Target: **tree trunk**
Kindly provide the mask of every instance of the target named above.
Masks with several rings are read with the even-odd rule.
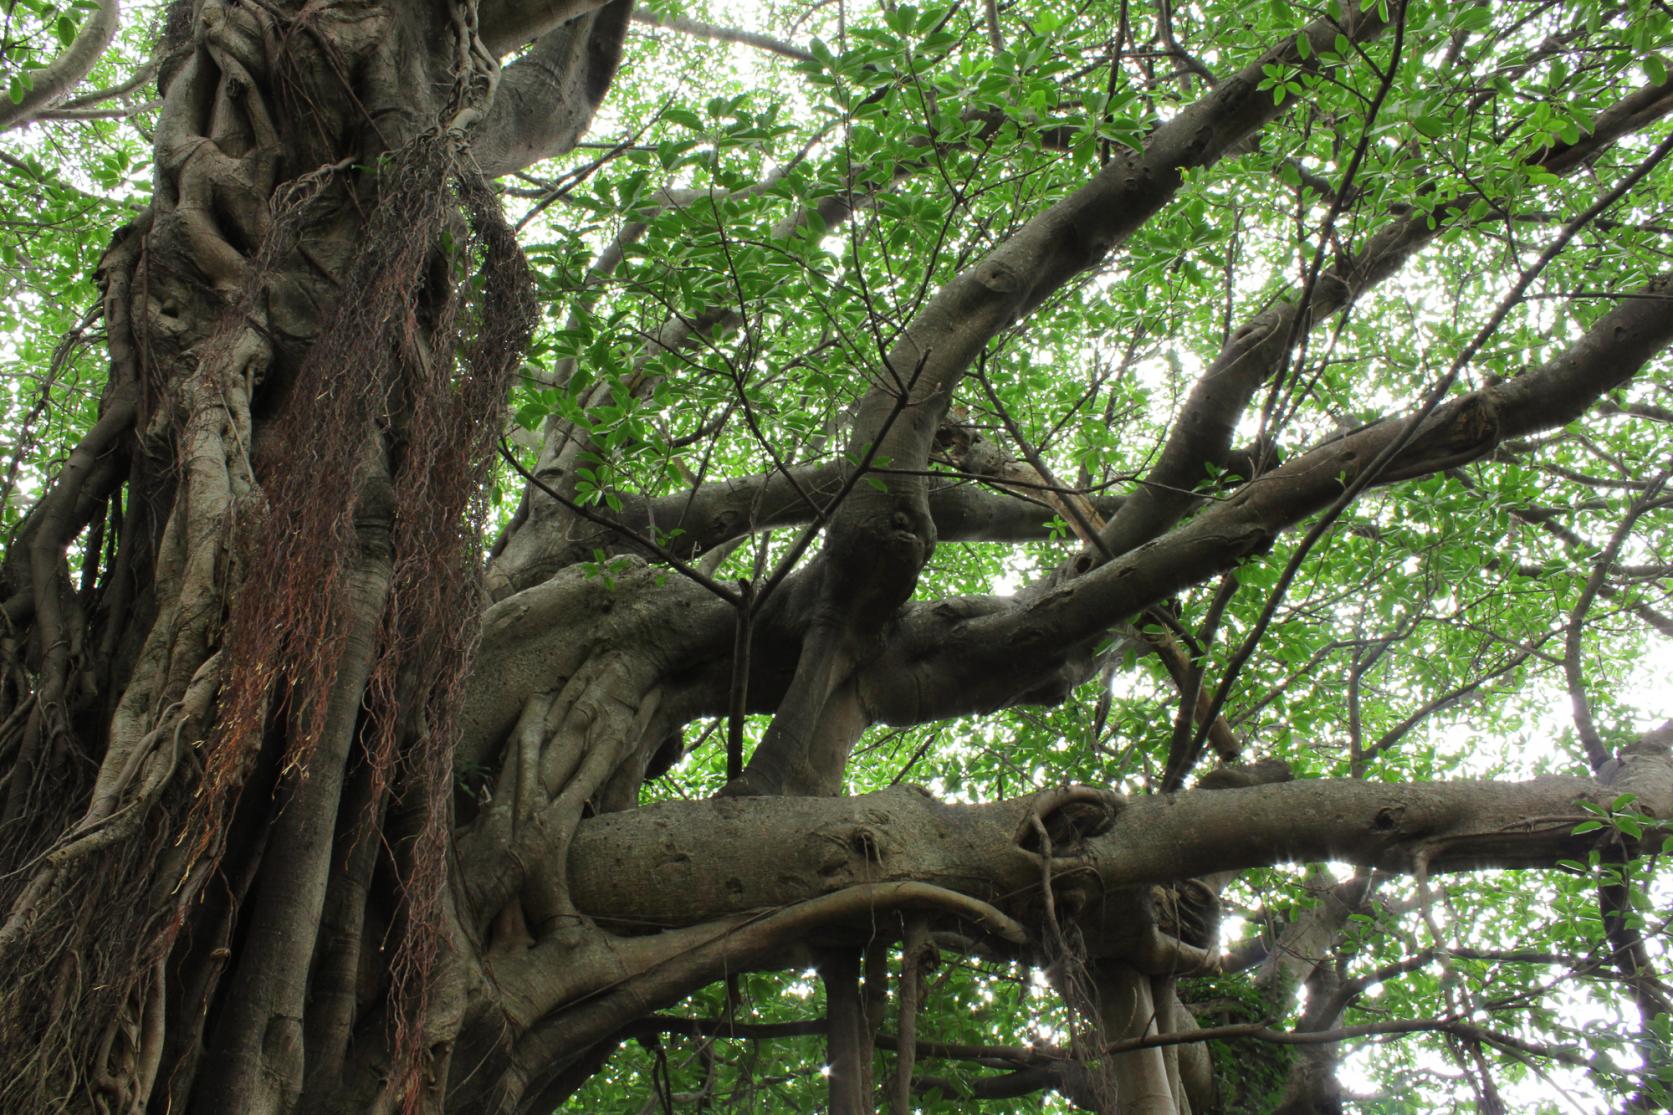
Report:
[[[508,383],[534,320],[528,274],[467,144],[471,135],[510,131],[495,93],[528,91],[519,73],[500,74],[472,3],[253,5],[205,0],[172,8],[161,73],[154,202],[117,235],[100,269],[112,365],[99,421],[20,529],[7,568],[3,749],[12,756],[0,822],[7,917],[0,929],[0,1033],[11,1069],[0,1105],[9,1110],[287,1111],[439,1106],[449,1046],[462,1020],[459,966],[477,927],[460,925],[444,893],[455,724],[477,624],[480,493]],[[609,80],[626,6],[605,18],[581,5],[532,49],[594,66],[587,95],[540,106],[550,120],[540,155],[574,139]],[[555,72],[575,84],[590,71],[572,64]]]
[[[1447,400],[1419,422],[1372,422],[1270,471],[1185,520],[1204,461],[1225,459],[1234,423],[1296,332],[1288,303],[1227,342],[1238,380],[1196,440],[1162,459],[1160,492],[1104,508],[1103,547],[1013,598],[913,599],[935,540],[1021,529],[926,478],[955,387],[993,339],[1095,264],[1171,200],[1188,171],[1206,170],[1279,114],[1264,70],[1319,71],[1321,50],[1382,31],[1378,4],[1308,26],[1153,130],[1145,150],[1113,160],[934,294],[880,360],[897,376],[862,399],[842,465],[677,497],[704,522],[657,557],[674,565],[766,522],[806,522],[833,491],[822,553],[757,596],[620,557],[602,572],[581,567],[601,528],[540,477],[490,577],[480,567],[483,496],[508,388],[536,318],[527,268],[484,180],[572,146],[611,81],[628,15],[626,0],[179,1],[169,17],[152,206],[116,236],[101,268],[111,373],[98,420],[21,526],[1,572],[0,1045],[0,1110],[59,1112],[543,1112],[562,1102],[659,1008],[741,971],[825,963],[834,1110],[871,1109],[871,1050],[914,1039],[877,1033],[888,944],[904,937],[1049,968],[1095,1027],[1063,1060],[1018,1070],[1102,1108],[1177,1113],[1209,1107],[1208,1070],[1175,978],[1217,970],[1212,928],[1223,872],[1325,858],[1407,873],[1555,864],[1598,846],[1574,826],[1628,792],[1652,816],[1673,813],[1673,767],[1663,747],[1625,757],[1609,779],[1419,785],[1318,780],[1129,797],[1079,786],[978,806],[947,806],[912,787],[838,798],[863,730],[1057,699],[1092,673],[1095,647],[1118,622],[1268,547],[1277,533],[1335,505],[1346,484],[1430,474],[1566,420],[1628,377],[1673,336],[1657,279],[1546,365]],[[634,809],[647,769],[678,755],[685,723],[750,710],[776,717],[723,798]],[[1406,223],[1324,284],[1313,310],[1334,313],[1434,232]],[[880,448],[901,475],[880,489],[854,486]],[[628,529],[659,521],[649,498],[619,512]]]

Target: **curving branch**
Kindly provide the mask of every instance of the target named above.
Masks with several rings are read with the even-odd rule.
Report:
[[[1350,307],[1361,295],[1398,272],[1408,259],[1446,230],[1464,219],[1471,197],[1386,223],[1349,257],[1322,272],[1306,296],[1277,302],[1232,332],[1219,355],[1194,386],[1171,430],[1159,459],[1127,505],[1101,533],[1098,547],[1081,556],[1075,568],[1085,569],[1106,554],[1123,554],[1150,540],[1202,503],[1193,492],[1205,477],[1207,465],[1226,467],[1235,429],[1251,399],[1313,325]],[[1615,142],[1673,111],[1672,80],[1636,90],[1597,118],[1590,132],[1573,144],[1563,144],[1543,151],[1530,163],[1554,174],[1568,174],[1583,166]]]
[[[63,101],[56,106],[56,110],[76,110],[93,108],[112,100],[123,98],[155,79],[160,67],[158,59],[154,58],[137,68],[132,75],[114,86],[93,90]]]
[[[1628,754],[1614,782],[1556,776],[1521,782],[1466,781],[1413,784],[1315,780],[1124,799],[1106,794],[1116,814],[1107,829],[1084,840],[1074,859],[1084,918],[1111,920],[1100,935],[1087,932],[1088,945],[1120,957],[1132,934],[1120,922],[1129,909],[1114,899],[1122,890],[1281,863],[1335,860],[1407,875],[1425,863],[1429,871],[1548,868],[1610,840],[1609,835],[1573,833],[1590,814],[1578,802],[1605,806],[1627,788],[1639,794],[1634,806],[1661,820],[1673,815],[1673,761],[1664,747]],[[900,787],[856,798],[775,798],[669,802],[583,821],[572,844],[570,883],[577,908],[624,925],[673,927],[759,909],[790,907],[867,874],[877,884],[930,878],[1007,912],[1040,897],[1040,869],[1036,857],[1017,846],[1014,835],[1042,794],[980,805],[944,804],[913,788]],[[796,841],[768,839],[766,833],[808,833]],[[1659,846],[1660,834],[1652,830],[1645,846]]]
[[[1599,557],[1571,611],[1565,633],[1563,667],[1571,704],[1572,719],[1584,751],[1593,770],[1599,772],[1612,757],[1595,724],[1583,674],[1582,649],[1586,618],[1640,517],[1658,504],[1661,490],[1673,476],[1673,469],[1664,469],[1650,481],[1647,488],[1633,502],[1617,526],[1603,552]]]
[[[495,56],[502,56],[523,45],[539,39],[549,32],[619,0],[483,0],[478,11],[480,33],[484,44]]]
[[[1057,699],[1085,673],[1060,674],[1110,628],[1144,607],[1266,550],[1278,533],[1331,506],[1360,472],[1405,437],[1406,418],[1393,416],[1326,443],[1259,478],[1153,542],[1068,583],[1038,585],[1009,600],[975,599],[910,609],[899,636],[867,670],[861,684],[867,706],[883,721],[900,724],[983,711],[1027,700]],[[1453,399],[1434,410],[1411,439],[1388,461],[1377,482],[1388,483],[1441,471],[1489,453],[1505,440],[1561,425],[1578,417],[1596,400],[1627,381],[1673,340],[1673,276],[1661,276],[1601,318],[1568,349],[1538,369]]]
[[[516,995],[506,995],[506,1017],[527,1030],[513,1045],[509,1069],[501,1075],[512,1083],[494,1087],[495,1094],[521,1096],[530,1083],[558,1077],[566,1063],[564,1054],[603,1040],[645,1015],[648,1004],[668,1005],[726,974],[779,963],[784,954],[804,944],[811,933],[839,932],[847,924],[857,935],[872,932],[877,920],[904,911],[931,910],[1013,948],[1027,942],[1026,928],[994,907],[961,891],[912,880],[857,883],[824,893],[813,893],[766,911],[745,911],[685,924],[654,935],[600,940],[586,946],[609,957],[610,982],[579,994],[576,981],[552,974],[575,970],[575,944],[567,934],[559,934],[495,963],[494,979],[499,988],[522,988]]]
[[[473,152],[483,172],[489,179],[511,173],[572,148],[587,129],[619,66],[632,0],[610,0],[546,32],[502,72],[492,104],[473,137]]]
[[[26,125],[65,99],[71,90],[90,73],[112,41],[120,22],[120,6],[118,0],[99,0],[98,5],[67,48],[47,66],[31,73],[31,86],[19,101],[13,102],[8,98],[0,98],[0,132]]]
[[[1319,20],[1279,44],[1154,131],[1140,153],[1112,160],[1083,187],[1049,207],[938,291],[883,356],[856,417],[847,453],[851,459],[885,458],[896,469],[926,467],[936,434],[961,378],[994,336],[1029,314],[1074,278],[1098,264],[1173,199],[1188,170],[1211,166],[1284,111],[1262,87],[1266,66],[1282,64],[1318,71],[1320,52],[1341,36],[1367,42],[1385,27],[1374,4],[1341,18]],[[872,642],[910,596],[935,543],[923,479],[908,475],[881,491],[858,491],[836,512],[827,531],[814,618],[794,680],[744,775],[728,793],[831,793],[866,715],[850,676]]]
[[[814,56],[807,50],[762,33],[721,26],[686,17],[662,15],[642,11],[633,13],[633,22],[646,27],[674,32],[713,41],[745,45],[799,61],[812,61]]]

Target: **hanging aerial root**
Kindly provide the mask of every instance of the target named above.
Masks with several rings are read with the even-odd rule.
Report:
[[[456,133],[436,130],[412,141],[378,164],[377,205],[345,286],[361,296],[343,301],[298,369],[255,465],[267,506],[245,522],[240,544],[248,577],[233,606],[226,641],[229,675],[205,763],[204,787],[190,833],[195,855],[212,858],[275,711],[284,725],[283,774],[302,777],[324,729],[326,704],[352,622],[349,573],[362,545],[387,545],[394,555],[394,577],[379,626],[379,650],[366,696],[368,749],[376,802],[393,788],[420,821],[405,850],[403,936],[392,966],[399,1048],[417,1048],[410,1024],[423,1015],[424,985],[436,953],[457,711],[475,640],[480,562],[474,541],[488,511],[482,497],[502,403],[535,319],[527,266],[487,187],[473,172]],[[384,458],[389,481],[375,484],[368,453]]]
[[[493,978],[500,987],[554,988],[553,971],[611,975],[605,986],[563,981],[544,1003],[522,1003],[522,1018],[538,1018],[516,1042],[510,1064],[496,1083],[483,1085],[500,1105],[486,1104],[484,1109],[511,1111],[534,1083],[555,1072],[575,1050],[587,1048],[644,1015],[648,1006],[670,1004],[728,974],[749,968],[806,939],[810,931],[845,923],[868,933],[885,914],[912,913],[936,922],[954,921],[1011,949],[1024,945],[1029,936],[1024,926],[986,901],[929,883],[903,882],[858,884],[779,908],[648,935],[617,938],[590,930],[582,937],[557,936],[532,948],[505,953],[495,961]],[[589,948],[603,948],[612,959],[608,966],[573,962]]]
[[[159,592],[103,756],[56,746],[51,784],[14,777],[37,833],[0,832],[17,872],[0,883],[6,926],[0,937],[0,977],[14,988],[0,1003],[0,1049],[11,1054],[0,1110],[48,1110],[80,1100],[89,1085],[121,1110],[145,1100],[158,1046],[147,1037],[158,997],[147,975],[174,944],[226,850],[232,813],[265,745],[290,777],[303,777],[325,726],[325,699],[357,617],[380,633],[364,733],[380,789],[397,792],[410,830],[398,846],[406,894],[394,980],[402,1020],[419,1018],[439,928],[455,712],[474,641],[483,489],[504,397],[535,318],[527,266],[455,128],[437,128],[379,157],[352,140],[302,177],[275,183],[285,156],[336,138],[277,134],[269,96],[307,96],[319,59],[296,54],[297,43],[335,50],[319,28],[278,35],[270,7],[175,7],[197,34],[179,38],[162,84],[169,99],[157,140],[159,175],[168,185],[135,234],[119,238],[105,274],[114,373],[125,408],[118,436],[179,460],[147,554]],[[289,332],[267,314],[296,292],[299,257],[359,297],[341,300],[297,364],[278,353]],[[45,641],[68,654],[61,689],[78,680],[83,632],[93,629],[65,575],[62,529],[49,542],[54,566],[22,581],[50,588]],[[44,740],[72,738],[54,690],[8,667],[0,728]],[[368,605],[349,594],[350,570],[369,544],[390,550],[396,572],[387,598]],[[456,124],[462,107],[492,93],[472,72],[493,69],[472,26],[462,27],[461,96],[440,118]],[[348,266],[321,265],[306,247],[372,213]],[[207,661],[216,663],[203,708],[187,717],[179,708]],[[219,97],[212,120],[193,110],[197,97]],[[44,812],[39,797],[68,803],[64,816]],[[204,266],[177,272],[174,251]],[[76,492],[60,484],[58,503],[74,503]]]

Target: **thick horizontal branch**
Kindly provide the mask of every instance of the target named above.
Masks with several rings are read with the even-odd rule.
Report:
[[[652,538],[675,555],[688,560],[715,547],[759,531],[809,524],[830,511],[845,479],[845,465],[834,462],[703,484],[693,490],[656,498],[622,497],[618,513],[599,508],[600,515],[618,523],[619,529],[586,533],[579,524],[571,525],[565,553],[552,558],[564,565],[591,558],[596,550],[634,550],[633,536]],[[930,477],[929,506],[940,541],[1026,542],[1049,539],[1057,513],[1043,501],[950,477]],[[1101,515],[1111,514],[1122,505],[1122,497],[1102,496],[1088,500]]]
[[[583,821],[570,851],[570,892],[580,910],[620,925],[670,927],[747,912],[785,908],[856,884],[928,880],[1014,914],[1038,894],[1042,868],[1038,855],[1023,846],[1033,811],[1053,817],[1060,791],[975,806],[944,804],[913,788],[902,787],[856,798],[733,798],[667,803]],[[1555,776],[1523,782],[1466,781],[1420,784],[1320,780],[1129,799],[1087,790],[1080,795],[1114,815],[1106,830],[1058,853],[1065,872],[1089,904],[1111,900],[1128,888],[1288,862],[1340,861],[1395,872],[1551,867],[1563,859],[1582,858],[1605,834],[1572,835],[1576,824],[1592,816],[1576,803],[1606,805],[1628,789],[1638,795],[1635,807],[1663,819],[1673,813],[1673,762],[1662,748],[1628,756],[1613,782]]]
[[[1539,1057],[1546,1057],[1577,1067],[1590,1067],[1590,1059],[1581,1054],[1544,1043],[1533,1043],[1462,1019],[1402,1019],[1385,1022],[1354,1025],[1319,1031],[1286,1031],[1259,1024],[1233,1024],[1124,1040],[1111,1043],[1104,1052],[1114,1054],[1139,1049],[1179,1045],[1197,1042],[1249,1039],[1284,1045],[1323,1045],[1376,1036],[1400,1036],[1425,1033],[1442,1033]]]

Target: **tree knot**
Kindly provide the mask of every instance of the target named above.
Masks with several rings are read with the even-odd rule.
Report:
[[[1035,798],[1031,810],[1021,823],[1015,837],[1016,845],[1027,852],[1051,858],[1064,858],[1081,854],[1087,841],[1110,831],[1125,803],[1119,795],[1091,787],[1080,786],[1050,791]]]

